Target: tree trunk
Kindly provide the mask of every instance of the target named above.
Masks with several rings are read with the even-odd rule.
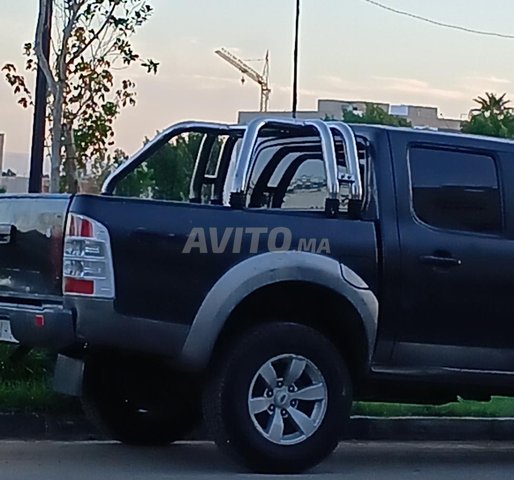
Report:
[[[62,124],[63,114],[63,89],[61,85],[56,88],[56,93],[53,100],[51,137],[51,164],[50,187],[50,193],[59,193],[61,189],[60,186],[60,170],[61,160],[62,144],[63,128]]]
[[[71,124],[65,122],[63,134],[65,155],[64,166],[67,188],[67,192],[74,194],[78,192],[77,164],[76,151],[73,136],[73,129]]]

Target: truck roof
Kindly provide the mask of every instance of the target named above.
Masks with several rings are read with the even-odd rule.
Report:
[[[425,135],[428,137],[444,137],[449,140],[460,141],[464,139],[467,140],[481,141],[491,143],[504,145],[505,146],[514,147],[514,140],[497,137],[488,136],[445,131],[411,127],[399,127],[387,125],[365,124],[350,124],[357,132],[361,126],[367,129],[371,129],[384,131],[401,132],[409,134],[415,133],[418,135]]]

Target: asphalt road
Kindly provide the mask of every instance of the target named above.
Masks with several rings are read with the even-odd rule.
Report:
[[[245,473],[229,462],[210,443],[183,443],[164,449],[144,449],[132,448],[110,443],[0,442],[0,479],[13,480],[21,479],[56,480],[104,479],[115,480],[149,480],[182,478],[187,480],[236,478],[241,479],[276,478],[272,476],[262,476]],[[331,458],[306,475],[289,477],[311,479],[359,479],[374,480],[429,479],[444,480],[463,479],[467,480],[514,479],[514,445],[509,443],[426,443],[414,442],[404,443],[382,442],[348,442],[342,444]]]

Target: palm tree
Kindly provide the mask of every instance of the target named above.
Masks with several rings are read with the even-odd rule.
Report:
[[[506,97],[506,93],[500,96],[490,93],[486,93],[485,96],[479,97],[473,100],[480,106],[470,111],[469,118],[466,122],[463,122],[461,129],[464,133],[476,134],[492,136],[504,138],[514,139],[514,109],[509,106],[510,101]]]
[[[471,110],[471,115],[479,114],[483,114],[487,116],[493,115],[498,116],[504,116],[508,112],[512,111],[512,107],[508,107],[510,100],[506,98],[506,93],[498,97],[498,96],[492,93],[486,92],[485,97],[478,97],[473,101],[479,105],[479,107]]]

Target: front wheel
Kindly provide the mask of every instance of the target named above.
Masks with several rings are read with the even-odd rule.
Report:
[[[209,431],[219,446],[252,470],[264,473],[297,473],[316,465],[328,456],[336,446],[350,413],[352,392],[351,379],[342,357],[332,343],[317,331],[306,326],[290,323],[266,323],[252,329],[236,340],[221,359],[209,381],[204,396],[204,415]]]

